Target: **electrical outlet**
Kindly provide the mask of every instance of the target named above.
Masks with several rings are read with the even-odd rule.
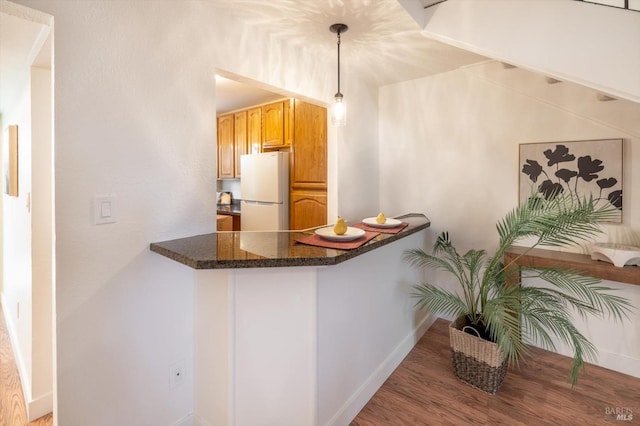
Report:
[[[170,366],[169,371],[170,369],[170,388],[174,389],[181,385],[184,382],[186,374],[185,361],[181,360]]]

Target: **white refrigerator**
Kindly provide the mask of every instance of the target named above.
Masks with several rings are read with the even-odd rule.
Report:
[[[289,152],[270,152],[257,154],[241,155],[241,231],[264,231],[285,230],[289,228]]]

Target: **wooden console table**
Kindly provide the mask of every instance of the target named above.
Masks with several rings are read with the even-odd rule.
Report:
[[[572,269],[583,272],[586,275],[601,279],[625,283],[629,284],[640,285],[640,267],[634,266],[617,267],[612,264],[606,262],[594,260],[589,256],[582,254],[561,252],[553,250],[535,248],[524,254],[529,249],[525,247],[511,246],[505,253],[504,258],[505,264],[515,261],[515,264],[522,267],[551,267],[561,264]]]

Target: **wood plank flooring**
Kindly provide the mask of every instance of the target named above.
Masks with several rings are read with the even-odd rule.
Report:
[[[353,421],[350,426],[411,425],[630,425],[640,425],[640,379],[589,364],[581,376],[577,387],[573,389],[566,382],[570,358],[533,347],[534,357],[518,367],[510,369],[505,380],[496,395],[489,395],[457,380],[452,370],[447,321],[438,319]],[[616,419],[616,412],[627,415],[626,420]]]
[[[4,318],[4,315],[0,304],[0,426],[51,426],[53,423],[53,418],[51,413],[33,421],[28,423],[26,419],[26,409],[22,392],[20,379]]]
[[[492,396],[471,387],[457,380],[452,372],[448,334],[448,321],[437,320],[395,371],[353,421],[350,426],[456,425],[640,425],[640,379],[588,364],[577,387],[572,389],[566,382],[570,358],[534,348],[534,357],[519,368],[511,369],[497,394]],[[0,305],[0,426],[51,426],[53,422],[50,414],[27,424],[18,373]],[[616,412],[631,416],[630,420],[616,420]]]

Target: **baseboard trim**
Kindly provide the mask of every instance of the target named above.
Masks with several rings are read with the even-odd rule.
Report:
[[[624,354],[620,354],[606,351],[596,347],[597,351],[596,359],[585,363],[587,370],[591,364],[592,365],[604,368],[634,377],[640,378],[640,359]],[[568,347],[557,345],[557,349],[555,353],[571,358],[573,357],[573,353]],[[541,347],[539,344],[534,346]],[[549,350],[543,347],[541,348]]]
[[[4,316],[6,326],[8,333],[11,346],[21,382],[22,388],[23,398],[26,403],[30,398],[31,390],[29,384],[28,377],[26,374],[26,368],[23,362],[23,358],[18,341],[15,328],[16,326],[11,317],[9,311],[6,307],[8,306],[5,293],[3,292],[0,296],[0,303],[2,303]]]
[[[620,354],[604,351],[599,349],[599,356],[598,354],[596,365],[605,368],[635,377],[640,378],[640,359],[624,354]]]
[[[596,359],[584,363],[587,369],[589,365],[593,365],[635,377],[640,378],[640,359],[630,355],[610,352],[597,347],[596,342],[596,351],[597,349]],[[566,344],[555,342],[556,346],[555,351],[542,345],[538,342],[528,342],[530,345],[562,355],[572,359],[574,355],[572,351]]]
[[[193,426],[212,426],[212,425],[196,413],[193,416]]]
[[[173,426],[200,426],[200,423],[198,423],[196,417],[193,413],[190,413],[175,422],[170,425]]]
[[[433,315],[426,315],[418,324],[396,347],[351,396],[326,424],[328,426],[349,424],[357,415],[407,355],[437,318]]]
[[[53,411],[53,392],[49,392],[45,394],[34,399],[29,400],[26,407],[27,411],[28,421],[30,422],[43,416]]]
[[[30,383],[27,376],[22,354],[19,347],[15,329],[15,325],[6,307],[8,305],[4,291],[0,296],[0,302],[4,308],[3,310],[4,318],[21,383],[21,387],[23,398],[25,402],[25,407],[28,421],[32,421],[53,411],[53,392],[48,392],[36,398],[32,398]]]

